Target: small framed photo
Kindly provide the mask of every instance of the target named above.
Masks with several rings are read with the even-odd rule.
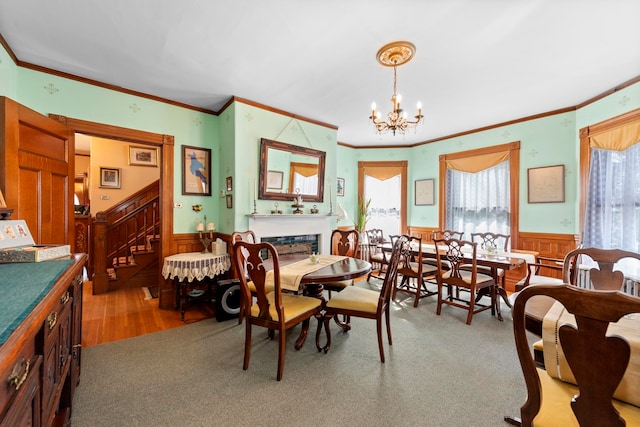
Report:
[[[339,196],[344,196],[344,190],[345,182],[344,178],[337,178],[337,184],[336,195]]]
[[[211,195],[211,149],[189,146],[182,146],[182,195]]]
[[[129,165],[138,166],[145,166],[158,167],[158,152],[157,148],[150,147],[134,146],[129,146]]]
[[[231,194],[227,194],[229,195],[226,195],[226,208],[229,209],[233,208],[233,197]]]
[[[100,167],[100,181],[99,188],[108,188],[117,189],[121,188],[121,169],[117,168]]]
[[[552,166],[540,167],[528,169],[528,203],[561,203],[565,201],[565,180],[564,165],[554,165]]]
[[[284,175],[282,171],[269,170],[267,173],[267,190],[271,189],[276,190],[282,190],[283,186],[283,175]]]
[[[233,190],[233,181],[231,176],[227,176],[229,177],[226,177],[226,191],[230,191],[229,192]]]
[[[421,180],[415,180],[415,195],[414,202],[416,206],[427,205],[435,205],[434,188],[435,179],[423,179]]]

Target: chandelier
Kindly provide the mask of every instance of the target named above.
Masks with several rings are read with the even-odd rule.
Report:
[[[386,120],[381,120],[381,113],[377,109],[375,101],[371,106],[371,114],[370,118],[374,125],[376,132],[381,135],[391,131],[395,136],[397,132],[404,134],[407,128],[417,126],[423,118],[422,111],[422,106],[419,101],[417,105],[417,115],[413,117],[416,120],[408,120],[407,112],[401,108],[401,95],[397,93],[397,68],[412,59],[415,54],[415,47],[412,43],[404,41],[398,41],[383,46],[376,54],[377,61],[384,66],[393,67],[394,71],[393,92],[391,99],[393,106],[392,111],[387,114]]]

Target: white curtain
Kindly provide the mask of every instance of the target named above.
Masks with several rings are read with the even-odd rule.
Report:
[[[583,242],[585,247],[612,248],[617,248],[640,253],[640,142],[623,151],[606,150],[592,147],[591,152],[590,172],[587,196]]]
[[[446,228],[451,230],[464,231],[464,239],[470,240],[472,232],[491,232],[503,234],[510,234],[510,166],[508,160],[494,166],[475,173],[463,172],[448,168],[446,189],[447,193]]]

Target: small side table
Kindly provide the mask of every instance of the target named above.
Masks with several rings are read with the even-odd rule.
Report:
[[[229,254],[216,254],[210,253],[192,252],[172,255],[165,258],[162,270],[162,274],[165,279],[173,279],[177,286],[176,293],[176,303],[181,312],[181,320],[184,320],[184,315],[187,302],[208,296],[206,292],[198,290],[188,291],[188,284],[194,280],[201,281],[207,278],[214,280],[219,276],[229,270],[231,266],[231,262]]]

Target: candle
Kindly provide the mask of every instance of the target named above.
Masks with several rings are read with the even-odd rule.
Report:
[[[204,223],[202,222],[197,222],[196,227],[196,231],[200,231],[198,232],[204,231]]]
[[[208,222],[206,225],[206,230],[209,231],[213,231],[215,230],[215,226],[213,222]]]

